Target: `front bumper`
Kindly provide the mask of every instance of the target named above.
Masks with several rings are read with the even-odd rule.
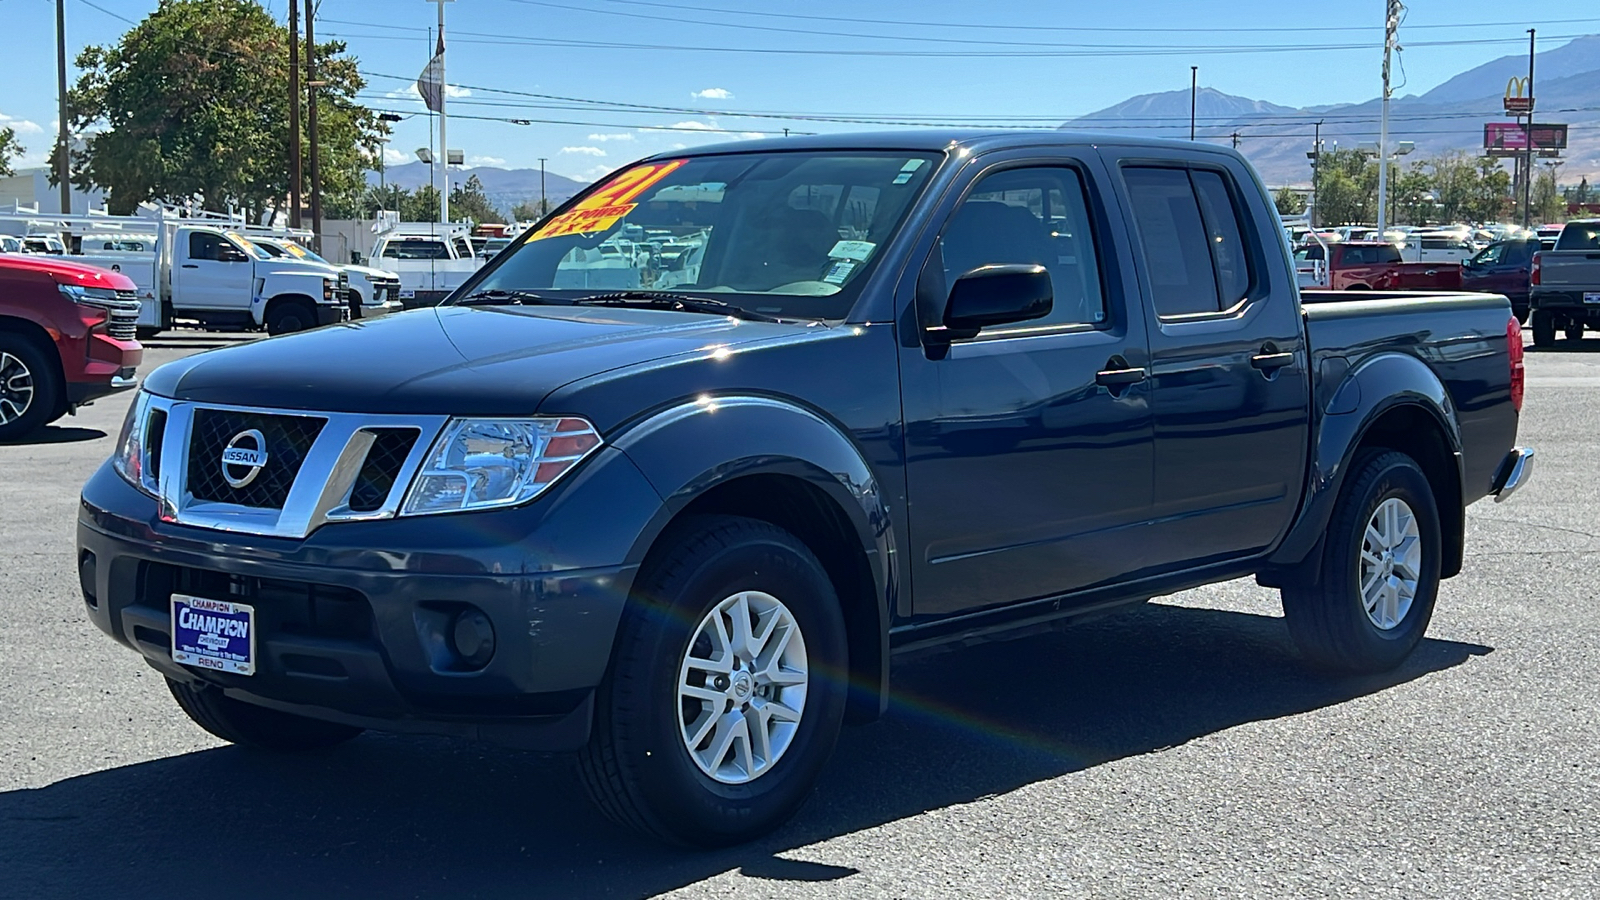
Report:
[[[340,301],[330,304],[326,303],[317,305],[317,325],[322,326],[344,322],[348,320],[348,311]]]
[[[216,685],[232,698],[301,715],[387,731],[439,734],[542,750],[573,750],[587,741],[594,690],[604,676],[616,628],[637,567],[623,566],[515,574],[494,563],[496,539],[515,539],[521,529],[511,515],[522,511],[347,524],[320,530],[304,541],[236,535],[160,522],[154,500],[132,488],[105,465],[85,486],[78,523],[80,581],[87,613],[95,625],[170,678]],[[170,659],[170,595],[175,592],[252,603],[256,611],[256,674],[245,676],[179,666]],[[454,615],[471,607],[485,614],[493,625],[497,649],[484,667],[471,671],[451,649],[448,634]],[[508,542],[505,559],[522,551]]]
[[[365,319],[375,318],[403,311],[405,307],[401,301],[397,299],[377,304],[363,305],[359,307],[359,317]]]

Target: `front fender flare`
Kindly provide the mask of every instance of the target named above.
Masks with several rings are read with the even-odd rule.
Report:
[[[792,402],[762,396],[715,396],[696,399],[658,412],[628,428],[609,443],[626,454],[664,500],[659,513],[638,537],[627,562],[638,565],[669,523],[696,498],[719,485],[750,475],[781,475],[800,479],[827,495],[852,525],[856,545],[865,554],[873,581],[872,612],[877,624],[880,663],[876,686],[880,708],[887,698],[888,635],[900,583],[895,572],[896,542],[886,499],[874,471],[844,427]]]

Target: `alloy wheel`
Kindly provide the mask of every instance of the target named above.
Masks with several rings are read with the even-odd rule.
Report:
[[[1408,503],[1396,497],[1389,497],[1375,509],[1365,529],[1359,563],[1359,585],[1366,614],[1374,626],[1383,631],[1393,630],[1405,619],[1417,595],[1422,565],[1422,544],[1416,516]]]
[[[743,591],[718,602],[698,624],[680,667],[678,695],[680,734],[690,757],[702,773],[723,784],[745,784],[767,773],[792,745],[804,711],[809,674],[805,641],[794,615],[779,599],[762,591]]]
[[[32,405],[35,393],[34,376],[21,359],[9,353],[0,351],[0,425],[8,424],[21,418]]]

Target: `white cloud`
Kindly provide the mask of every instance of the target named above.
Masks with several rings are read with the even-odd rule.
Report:
[[[599,133],[588,135],[587,140],[598,142],[621,141],[635,141],[635,135],[628,133]]]
[[[404,164],[413,161],[413,156],[387,146],[383,147],[383,157],[385,165],[391,166]]]
[[[44,133],[44,128],[31,120],[19,119],[0,113],[0,127],[9,127],[19,134],[37,134]]]
[[[766,134],[758,132],[744,132],[742,133],[738,133],[735,137],[742,140],[750,140],[761,139],[771,136]]]
[[[481,166],[500,167],[505,165],[506,159],[490,156],[482,155],[474,156],[468,157],[467,162],[469,166]]]
[[[734,95],[725,88],[716,87],[692,92],[690,96],[696,99],[727,100],[734,99]]]
[[[593,180],[609,173],[613,167],[602,164],[591,167],[583,173],[584,177]]]
[[[407,83],[405,88],[386,92],[385,96],[391,99],[409,99],[421,101],[422,97],[415,83]],[[463,98],[472,96],[472,90],[454,85],[446,85],[446,98],[451,99]]]
[[[671,130],[695,130],[706,131],[715,130],[715,126],[702,122],[694,120],[686,120],[678,122],[666,127]]]
[[[584,155],[596,157],[603,157],[607,155],[606,151],[598,147],[586,146],[569,146],[562,148],[560,152],[564,154],[569,154]]]

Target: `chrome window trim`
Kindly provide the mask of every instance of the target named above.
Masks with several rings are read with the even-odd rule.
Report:
[[[394,415],[269,408],[181,401],[150,395],[145,409],[140,413],[138,427],[144,428],[152,409],[167,412],[157,493],[162,520],[177,524],[220,531],[292,539],[304,538],[326,524],[395,518],[413,478],[449,417],[441,415]],[[322,419],[326,423],[307,453],[281,511],[195,499],[186,486],[194,412],[200,409],[274,416],[301,416]],[[374,429],[413,428],[419,432],[382,505],[377,510],[356,512],[348,508],[349,498],[374,437]]]

